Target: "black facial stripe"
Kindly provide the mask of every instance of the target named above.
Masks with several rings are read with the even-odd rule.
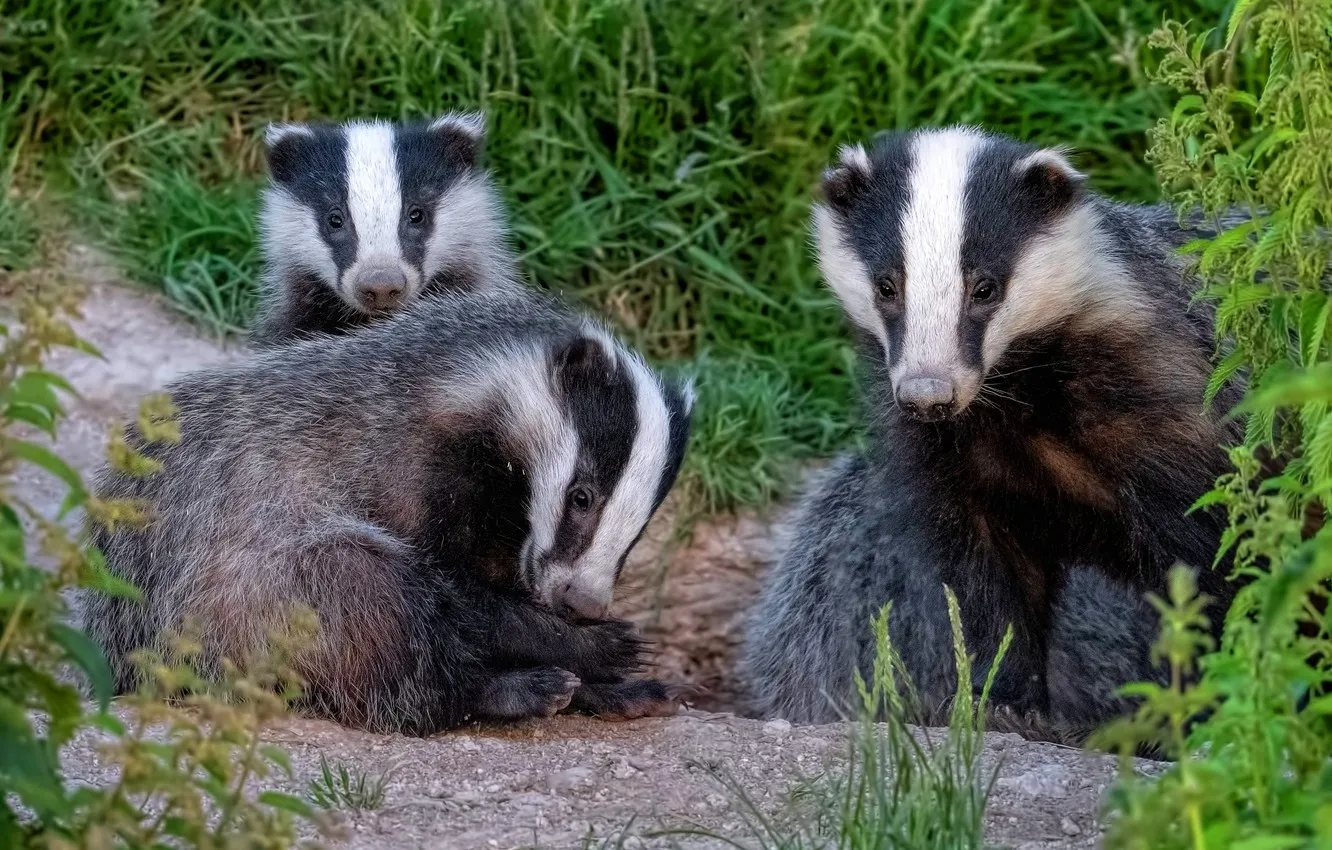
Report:
[[[570,509],[566,501],[550,554],[551,559],[567,563],[582,555],[591,544],[601,517],[601,508],[610,497],[630,460],[638,428],[635,387],[632,376],[622,363],[612,364],[598,342],[585,338],[573,344],[575,348],[558,371],[557,378],[562,399],[580,441],[573,485],[587,486],[598,500],[597,509],[583,515]]]
[[[971,290],[982,275],[993,280],[1000,288],[995,304],[1001,301],[1018,259],[1031,239],[1049,229],[1066,212],[1077,196],[1078,186],[1066,177],[1039,164],[1021,173],[1014,173],[1017,164],[1038,149],[1003,138],[989,138],[975,153],[969,168],[965,192],[964,232],[961,257],[965,286],[958,330],[960,352],[970,366],[980,367],[985,328],[996,310],[972,307]]]
[[[267,155],[270,173],[273,181],[311,211],[320,236],[330,247],[332,257],[340,272],[356,261],[357,237],[348,207],[347,140],[341,128],[329,125],[310,125],[307,132],[291,132],[268,149]],[[330,211],[337,209],[342,215],[342,227],[333,229],[327,221]]]
[[[689,439],[691,420],[689,415],[686,411],[683,397],[677,389],[671,387],[665,391],[665,399],[669,417],[669,440],[666,465],[654,499],[653,512],[659,507],[672,487],[682,465]]]
[[[905,273],[905,247],[902,241],[902,222],[910,202],[913,134],[904,131],[884,134],[869,150],[872,173],[868,185],[842,220],[842,228],[851,248],[864,264],[873,287],[881,275],[894,274],[900,282]],[[888,363],[895,363],[900,356],[905,320],[902,310],[884,309],[886,305],[880,304],[879,311],[889,335]]]
[[[425,123],[395,127],[394,143],[402,202],[402,219],[399,224],[399,234],[404,260],[419,270],[423,265],[427,242],[435,227],[435,209],[439,200],[458,179],[474,167],[475,145],[453,127],[432,131]],[[413,206],[420,208],[424,217],[419,225],[410,224],[408,215]]]

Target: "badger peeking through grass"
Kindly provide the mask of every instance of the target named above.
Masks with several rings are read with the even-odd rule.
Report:
[[[1190,283],[1172,249],[1183,238],[1168,211],[1117,204],[1095,194],[1058,150],[1038,149],[967,128],[889,134],[871,148],[849,147],[823,180],[824,204],[815,207],[814,228],[821,270],[859,333],[868,374],[872,450],[840,460],[806,499],[754,612],[745,653],[746,676],[761,712],[809,721],[831,719],[852,693],[852,670],[867,671],[874,650],[869,618],[892,598],[891,634],[929,709],[953,692],[948,623],[941,582],[957,592],[979,684],[1010,622],[1016,639],[998,674],[995,702],[1093,726],[1125,708],[1111,691],[1125,681],[1159,677],[1148,656],[1158,620],[1140,597],[1145,590],[1163,590],[1166,571],[1179,560],[1196,568],[1217,622],[1232,595],[1222,570],[1210,570],[1225,519],[1218,511],[1187,511],[1229,465],[1221,446],[1239,437],[1236,424],[1203,409],[1213,349],[1211,316],[1191,300]],[[1239,396],[1234,386],[1223,390],[1213,409],[1227,412]]]
[[[503,205],[480,161],[485,126],[483,115],[450,113],[430,122],[396,124],[380,121],[356,121],[344,124],[276,124],[266,132],[266,151],[271,183],[264,193],[260,227],[266,265],[258,315],[250,338],[261,346],[319,332],[337,333],[402,309],[425,293],[513,286],[514,263]]]
[[[97,596],[88,600],[87,627],[108,651],[122,690],[136,683],[126,656],[191,617],[203,627],[205,674],[217,673],[220,658],[245,659],[296,602],[312,608],[321,620],[319,643],[299,658],[310,710],[352,726],[425,735],[475,717],[505,719],[552,713],[567,706],[621,718],[675,709],[670,693],[657,681],[625,681],[640,665],[641,640],[629,624],[604,618],[625,559],[672,484],[684,456],[692,397],[688,388],[668,385],[600,327],[545,297],[516,288],[486,293],[443,294],[349,335],[292,342],[240,363],[185,377],[168,389],[180,411],[181,443],[142,448],[165,467],[148,479],[104,472],[97,488],[105,496],[148,500],[155,514],[147,530],[93,531],[110,569],[143,590],[143,603]]]

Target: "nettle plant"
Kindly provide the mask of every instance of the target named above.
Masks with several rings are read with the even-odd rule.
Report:
[[[1154,76],[1181,94],[1171,116],[1154,128],[1150,154],[1164,188],[1182,212],[1201,210],[1222,228],[1217,237],[1188,246],[1205,281],[1200,297],[1214,304],[1220,358],[1211,389],[1233,378],[1247,381],[1248,393],[1236,415],[1246,416],[1246,440],[1231,450],[1234,467],[1201,502],[1226,506],[1231,522],[1220,551],[1235,554],[1235,570],[1248,581],[1230,609],[1220,646],[1210,647],[1194,588],[1186,573],[1175,574],[1169,600],[1156,600],[1165,623],[1158,651],[1176,673],[1170,687],[1133,686],[1146,699],[1136,717],[1106,731],[1108,742],[1160,741],[1179,762],[1158,780],[1146,781],[1127,773],[1113,794],[1107,847],[1292,848],[1332,846],[1332,642],[1326,601],[1332,570],[1332,529],[1323,521],[1332,485],[1332,3],[1328,0],[1237,1],[1219,49],[1207,48],[1216,36],[1169,23],[1150,39],[1163,56]],[[1201,675],[1196,685],[1184,684],[1195,664]]]
[[[300,686],[286,659],[312,636],[315,625],[307,615],[294,617],[269,657],[227,672],[220,683],[198,679],[189,661],[199,645],[186,634],[173,638],[169,654],[144,653],[138,661],[146,685],[127,701],[130,712],[111,712],[112,675],[100,646],[68,622],[65,595],[73,589],[129,595],[136,591],[108,573],[97,552],[82,545],[60,521],[80,507],[96,522],[140,524],[148,519],[147,505],[99,501],[88,492],[76,471],[34,436],[55,434],[64,413],[60,397],[75,392],[64,379],[42,367],[54,348],[71,347],[96,355],[74,332],[68,320],[77,310],[78,296],[49,272],[25,272],[13,290],[24,294],[3,310],[9,323],[0,326],[0,623],[0,848],[143,847],[219,848],[226,847],[284,848],[296,844],[296,819],[314,817],[307,803],[298,797],[267,791],[255,794],[254,783],[279,771],[292,772],[283,751],[261,744],[260,731],[283,713]],[[96,738],[101,765],[114,771],[108,787],[78,787],[67,779],[61,763],[68,746],[79,733]],[[55,517],[17,496],[14,477],[26,467],[37,467],[63,481],[68,493]],[[137,424],[149,442],[180,438],[169,401],[159,398],[145,402]],[[157,465],[114,438],[108,452],[112,464],[135,475],[155,474]],[[95,697],[91,706],[82,699],[85,689]]]

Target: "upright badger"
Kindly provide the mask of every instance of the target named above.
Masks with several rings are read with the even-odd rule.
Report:
[[[892,634],[928,702],[938,705],[953,689],[942,581],[958,593],[968,646],[983,662],[992,659],[1006,623],[1015,627],[1015,643],[1000,672],[994,696],[999,703],[1095,723],[1121,707],[1109,692],[1126,679],[1154,676],[1147,649],[1156,631],[1151,611],[1134,596],[1163,586],[1164,573],[1179,560],[1200,569],[1202,590],[1223,603],[1232,596],[1221,572],[1210,570],[1224,521],[1216,512],[1187,510],[1229,464],[1220,446],[1238,434],[1202,406],[1213,347],[1210,316],[1192,305],[1167,213],[1113,203],[1092,193],[1062,154],[955,127],[889,135],[872,148],[850,147],[824,179],[825,204],[815,208],[814,225],[821,270],[862,336],[873,422],[870,454],[840,459],[798,513],[787,545],[765,587],[747,639],[746,672],[760,710],[803,720],[827,719],[850,693],[853,668],[867,669],[874,649],[867,623],[882,604],[895,597]],[[1237,396],[1230,387],[1215,406],[1227,411]]]
[[[358,121],[342,125],[284,124],[270,126],[265,140],[271,183],[264,194],[260,226],[266,266],[258,316],[251,337],[261,346],[317,332],[337,333],[401,309],[425,293],[513,286],[514,264],[502,202],[479,162],[485,123],[480,114],[448,114],[429,123],[395,124],[379,121]]]
[[[626,623],[604,619],[623,561],[670,487],[682,462],[691,404],[689,389],[669,386],[600,328],[536,293],[511,291],[442,295],[354,334],[294,342],[250,360],[185,378],[169,389],[180,411],[181,443],[144,447],[165,469],[149,479],[104,473],[97,489],[106,496],[149,500],[156,514],[148,529],[93,532],[111,570],[143,589],[143,603],[97,597],[89,599],[88,628],[109,652],[121,689],[135,685],[127,655],[192,615],[202,624],[207,673],[224,657],[244,660],[295,602],[309,606],[320,616],[321,638],[300,660],[311,710],[350,725],[426,735],[472,717],[515,718],[553,712],[567,705],[619,716],[658,711],[668,696],[660,683],[623,681],[640,664],[640,640]]]

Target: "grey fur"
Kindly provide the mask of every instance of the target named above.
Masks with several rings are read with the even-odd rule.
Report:
[[[596,360],[609,344],[621,364],[634,357],[605,333],[555,300],[516,288],[497,292],[437,295],[400,314],[343,336],[315,338],[268,350],[245,362],[190,375],[169,387],[180,412],[181,443],[143,447],[165,470],[146,479],[104,471],[95,488],[103,497],[147,499],[155,513],[147,530],[91,530],[112,571],[144,590],[143,604],[93,594],[87,601],[87,629],[107,650],[122,690],[136,685],[128,655],[195,615],[203,626],[203,673],[214,676],[223,657],[241,661],[260,648],[294,602],[308,605],[320,616],[321,639],[297,664],[309,683],[308,709],[358,727],[426,734],[477,716],[508,718],[553,712],[569,704],[613,704],[618,682],[640,665],[641,641],[627,624],[608,620],[570,623],[532,600],[531,578],[518,569],[532,480],[540,477],[532,445],[572,427],[557,382],[561,371],[579,367],[558,357],[576,347],[597,370],[582,386],[593,386],[608,366]],[[660,393],[672,415],[673,436],[688,413],[679,391],[652,379],[630,393],[628,409],[605,412],[632,426],[634,393]],[[554,416],[540,421],[518,417],[533,392],[550,394]],[[670,486],[681,459],[676,451],[663,464],[659,481],[634,482],[651,494]],[[579,464],[595,467],[598,457],[580,450]]]
[[[941,720],[956,679],[942,583],[958,593],[967,647],[977,659],[973,688],[985,676],[1006,624],[1014,625],[1016,640],[996,681],[997,702],[1017,711],[1003,726],[1031,735],[1079,738],[1132,705],[1113,692],[1127,681],[1165,679],[1149,657],[1159,620],[1143,596],[1163,590],[1165,570],[1179,561],[1195,566],[1216,627],[1234,589],[1221,569],[1209,570],[1225,517],[1219,510],[1185,510],[1229,465],[1221,445],[1240,436],[1237,423],[1221,418],[1243,391],[1237,381],[1222,389],[1211,412],[1202,412],[1203,389],[1211,371],[1212,315],[1195,302],[1176,247],[1207,232],[1196,220],[1182,229],[1170,210],[1114,203],[1086,189],[1060,156],[975,132],[923,131],[888,136],[870,152],[854,147],[824,178],[824,199],[815,217],[821,265],[860,337],[872,438],[869,453],[842,456],[805,496],[750,619],[741,669],[756,713],[804,722],[830,721],[851,708],[853,670],[868,672],[874,649],[869,619],[892,599],[891,635],[920,691],[926,720]],[[891,368],[904,354],[901,257],[906,249],[938,238],[962,238],[987,250],[1013,252],[998,265],[1026,269],[1027,309],[1007,346],[981,360],[983,334],[974,329],[966,363],[941,363],[979,381],[977,403],[938,420],[906,415],[896,401]],[[912,192],[933,192],[930,171],[915,172],[911,157],[934,140],[978,151],[966,182],[967,201],[991,205],[962,222],[944,206],[894,231]],[[915,284],[936,287],[935,320],[972,296],[940,288],[939,282],[992,267],[950,268],[947,250],[917,252],[934,263]],[[1014,230],[1013,207],[1040,225],[1031,232]]]
[[[926,723],[944,722],[956,686],[951,627],[938,574],[914,561],[910,529],[904,533],[900,518],[920,515],[908,481],[884,481],[863,455],[846,453],[811,481],[779,544],[779,557],[749,618],[741,676],[751,694],[748,710],[762,717],[779,717],[800,723],[824,723],[856,714],[852,672],[872,669],[874,650],[870,624],[884,603],[892,599],[890,638],[913,677]],[[1165,681],[1163,670],[1151,664],[1149,646],[1159,630],[1159,618],[1142,593],[1116,584],[1097,570],[1081,565],[1070,568],[1065,591],[1056,605],[1049,656],[1050,717],[1044,720],[1051,729],[1036,736],[1065,743],[1079,741],[1083,733],[1126,711],[1132,704],[1114,693],[1122,683],[1144,680]],[[1039,719],[1008,720],[1003,727],[1026,734],[1041,727]]]

